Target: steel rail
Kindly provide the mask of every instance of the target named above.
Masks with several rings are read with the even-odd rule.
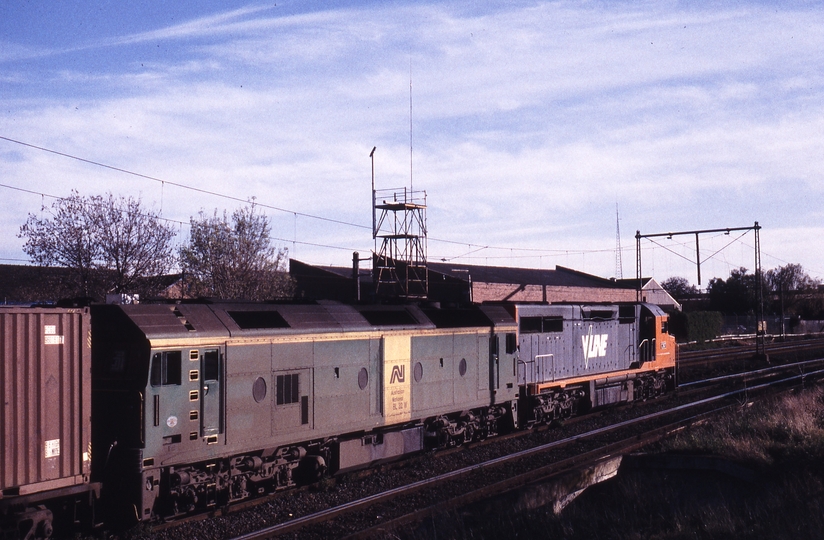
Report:
[[[751,347],[742,347],[732,350],[732,348],[698,351],[687,351],[679,352],[678,357],[678,362],[685,365],[694,364],[699,364],[710,361],[718,361],[728,358],[745,357],[749,357],[754,354]],[[767,346],[766,352],[775,354],[798,351],[798,352],[819,349],[824,349],[824,340],[817,339],[812,341],[789,343],[774,343]]]
[[[788,370],[812,365],[824,363],[824,358],[812,360],[763,368],[758,370],[732,374],[678,384],[678,389],[694,386],[702,385],[715,384],[720,382],[753,376],[759,376]]]
[[[425,518],[446,510],[460,508],[482,500],[504,495],[527,486],[549,481],[573,469],[581,469],[609,459],[615,456],[629,453],[661,440],[682,429],[728,409],[734,405],[730,404],[694,415],[655,429],[642,436],[633,436],[535,469],[461,495],[447,501],[439,503],[390,520],[361,531],[345,536],[344,540],[367,538],[396,529],[403,525],[421,521]]]

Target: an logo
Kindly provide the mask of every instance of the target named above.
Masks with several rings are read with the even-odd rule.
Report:
[[[401,365],[394,365],[392,371],[390,379],[390,384],[401,383],[405,382],[405,366]]]
[[[606,353],[608,334],[592,335],[592,326],[590,325],[588,335],[582,336],[582,341],[585,363],[585,368],[588,368],[589,359],[606,356]]]

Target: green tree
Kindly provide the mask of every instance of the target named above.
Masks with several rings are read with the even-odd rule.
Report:
[[[256,212],[254,202],[234,211],[231,217],[225,212],[220,217],[216,209],[211,217],[201,211],[198,218],[190,218],[191,227],[189,243],[180,249],[180,262],[186,276],[188,291],[197,296],[210,296],[227,299],[260,300],[292,296],[294,291],[292,280],[284,270],[287,254],[286,249],[278,250],[271,245],[270,226],[267,216]]]
[[[23,249],[35,264],[42,266],[56,266],[69,268],[73,294],[84,296],[98,296],[109,292],[124,293],[156,294],[160,286],[159,278],[170,270],[173,263],[171,242],[175,235],[174,230],[156,214],[144,208],[140,200],[130,197],[116,197],[110,193],[104,196],[81,196],[75,190],[68,197],[55,200],[50,209],[44,208],[45,218],[30,213],[25,224],[21,226],[18,236],[25,239]]]
[[[766,279],[771,291],[801,291],[815,289],[820,285],[820,281],[812,278],[804,271],[802,265],[790,263],[767,271],[766,275]]]
[[[674,276],[667,279],[661,283],[662,288],[668,292],[671,296],[677,300],[681,300],[699,294],[699,289],[695,286],[690,284],[686,278]]]
[[[766,281],[771,293],[772,311],[777,314],[803,318],[818,318],[822,311],[822,301],[818,292],[820,281],[809,276],[801,265],[791,263],[766,271]]]
[[[725,314],[757,314],[758,289],[756,275],[748,274],[746,268],[741,267],[731,271],[729,277],[725,280],[718,278],[711,279],[707,288],[711,310],[721,312]]]

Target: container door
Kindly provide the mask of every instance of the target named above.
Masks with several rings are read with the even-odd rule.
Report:
[[[222,432],[221,419],[221,399],[222,395],[221,382],[222,365],[220,351],[216,349],[206,349],[201,357],[202,388],[201,411],[201,437],[215,436]]]

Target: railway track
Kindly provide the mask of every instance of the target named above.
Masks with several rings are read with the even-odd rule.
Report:
[[[678,351],[679,367],[687,368],[699,365],[707,366],[713,364],[737,360],[745,360],[753,358],[755,354],[755,343],[739,344],[738,345],[706,350]],[[770,356],[777,356],[790,354],[796,356],[802,355],[806,353],[824,352],[824,338],[815,338],[813,339],[765,343],[765,352]]]

